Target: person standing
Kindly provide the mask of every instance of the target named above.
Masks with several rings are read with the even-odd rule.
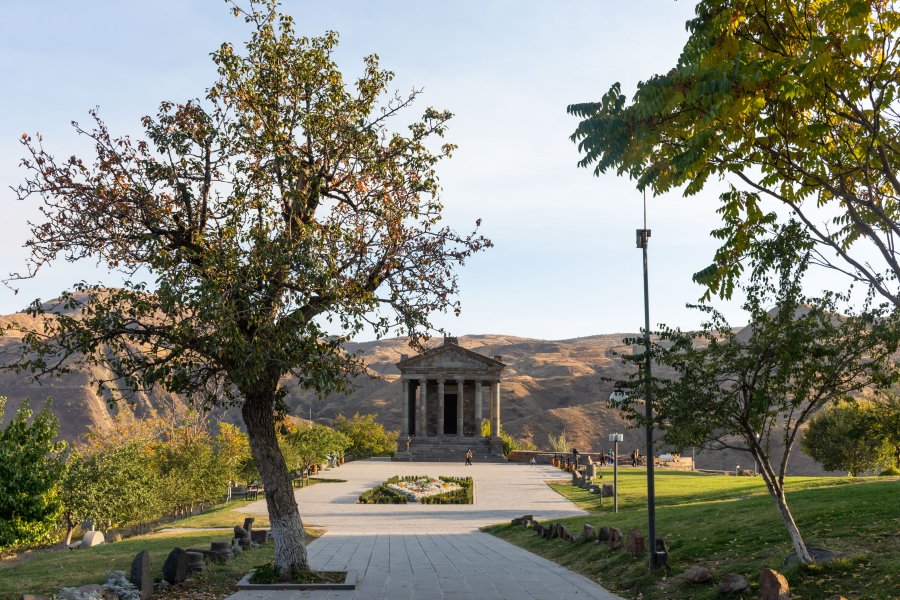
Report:
[[[633,467],[637,467],[639,462],[639,455],[640,457],[639,449],[635,448],[632,454],[632,465]]]
[[[465,455],[465,461],[464,466],[470,466],[472,465],[473,451],[469,448],[468,448]]]
[[[573,462],[574,467],[577,471],[579,465],[578,462],[579,456],[579,452],[576,447],[575,449],[574,446],[572,450]]]

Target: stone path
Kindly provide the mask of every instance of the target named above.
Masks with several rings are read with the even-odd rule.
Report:
[[[509,464],[477,464],[471,467],[445,463],[406,463],[372,460],[349,463],[323,476],[346,479],[346,483],[324,483],[296,491],[305,525],[321,525],[329,531],[309,546],[310,562],[318,570],[355,570],[360,578],[356,591],[280,592],[243,591],[230,596],[228,600],[396,600],[531,600],[576,599],[621,600],[588,579],[533,554],[477,530],[481,527],[531,513],[538,519],[561,518],[585,513],[547,487],[543,480],[561,478],[561,472],[550,467]],[[475,505],[355,505],[358,495],[393,475],[471,475],[475,481]],[[252,514],[266,514],[264,500],[243,509]]]

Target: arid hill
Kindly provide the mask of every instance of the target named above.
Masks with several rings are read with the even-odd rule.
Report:
[[[507,365],[502,382],[502,403],[501,416],[503,428],[514,435],[532,440],[539,448],[548,448],[548,435],[565,431],[571,443],[581,450],[604,451],[610,446],[606,438],[610,432],[623,432],[625,439],[619,451],[629,452],[636,447],[644,448],[643,430],[630,429],[619,413],[606,405],[614,385],[601,379],[622,377],[625,368],[614,352],[631,352],[621,341],[634,334],[616,333],[564,340],[550,341],[499,335],[471,335],[458,338],[460,345],[488,356],[500,356]],[[357,378],[353,393],[320,399],[298,388],[291,390],[286,400],[293,414],[328,424],[341,412],[349,416],[355,412],[372,413],[389,429],[398,429],[400,422],[400,393],[399,372],[395,365],[401,355],[412,353],[404,339],[394,338],[371,342],[349,344],[348,351],[361,351],[374,376]],[[47,398],[52,398],[54,411],[60,420],[62,438],[72,440],[81,435],[89,425],[106,426],[114,412],[98,394],[87,368],[56,377],[48,376],[41,385],[9,372],[0,372],[0,394],[9,397],[5,420],[9,419],[22,399],[29,398],[38,406]],[[735,465],[752,466],[750,455],[737,452],[710,452],[696,455],[698,468],[734,469]],[[136,399],[138,414],[173,403],[180,405],[181,399],[164,392],[139,395]],[[822,473],[821,469],[797,449],[792,460],[792,474]],[[17,350],[18,339],[8,335],[0,338],[0,356],[9,356]],[[30,319],[25,314],[0,317],[0,328],[14,319]],[[222,419],[239,423],[239,415],[233,410],[220,415]],[[109,378],[109,374],[98,371],[92,375]]]

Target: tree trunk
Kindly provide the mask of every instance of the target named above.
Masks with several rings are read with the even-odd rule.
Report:
[[[275,567],[282,579],[289,579],[293,570],[309,570],[304,530],[285,461],[277,443],[273,414],[274,393],[265,398],[247,397],[241,411],[247,429],[250,446],[264,488],[270,523],[275,545]]]
[[[67,527],[65,539],[65,544],[67,547],[71,544],[73,535],[75,528],[75,523],[66,515],[66,523]]]
[[[801,563],[805,565],[813,564],[814,560],[809,554],[798,528],[787,505],[783,488],[771,465],[768,456],[763,453],[759,447],[750,442],[751,450],[760,466],[761,474],[771,496],[775,502],[792,542],[796,554]]]

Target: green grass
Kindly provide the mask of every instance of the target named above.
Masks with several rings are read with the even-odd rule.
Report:
[[[610,552],[605,544],[543,540],[520,526],[503,525],[490,527],[487,531],[581,573],[627,598],[688,600],[718,598],[715,586],[688,584],[673,577],[693,565],[707,565],[716,579],[731,571],[744,574],[751,580],[751,589],[743,598],[758,597],[757,575],[763,566],[781,570],[783,558],[792,552],[790,541],[776,508],[759,478],[727,477],[686,472],[658,473],[656,478],[657,534],[668,542],[672,571],[667,578],[665,571],[648,574],[645,558],[631,558],[622,550]],[[900,581],[895,574],[900,572],[900,483],[896,480],[797,477],[786,482],[788,503],[807,545],[840,552],[844,558],[819,568],[784,570],[792,587],[792,599],[820,599],[838,593],[850,598],[880,599],[900,597]],[[646,534],[647,525],[645,472],[631,469],[619,471],[619,514],[612,514],[612,498],[601,499],[569,484],[551,486],[593,514],[560,520],[571,532],[580,532],[584,523],[618,526],[624,533],[636,527]]]
[[[82,550],[41,550],[14,563],[0,563],[0,600],[15,600],[24,592],[51,594],[66,586],[72,587],[92,583],[102,583],[107,571],[116,570],[129,571],[132,558],[143,549],[150,551],[150,564],[156,580],[162,579],[162,564],[173,547],[208,549],[211,541],[229,541],[231,536],[226,532],[220,532],[157,533],[129,538],[119,542]],[[236,591],[235,583],[254,567],[273,561],[274,545],[268,544],[248,552],[221,565],[209,565],[206,572],[193,575],[190,581],[172,588],[170,598],[184,597],[186,590],[201,589],[214,595],[205,597],[224,597]],[[320,533],[315,531],[308,531],[311,539]],[[168,597],[157,595],[153,598]]]

